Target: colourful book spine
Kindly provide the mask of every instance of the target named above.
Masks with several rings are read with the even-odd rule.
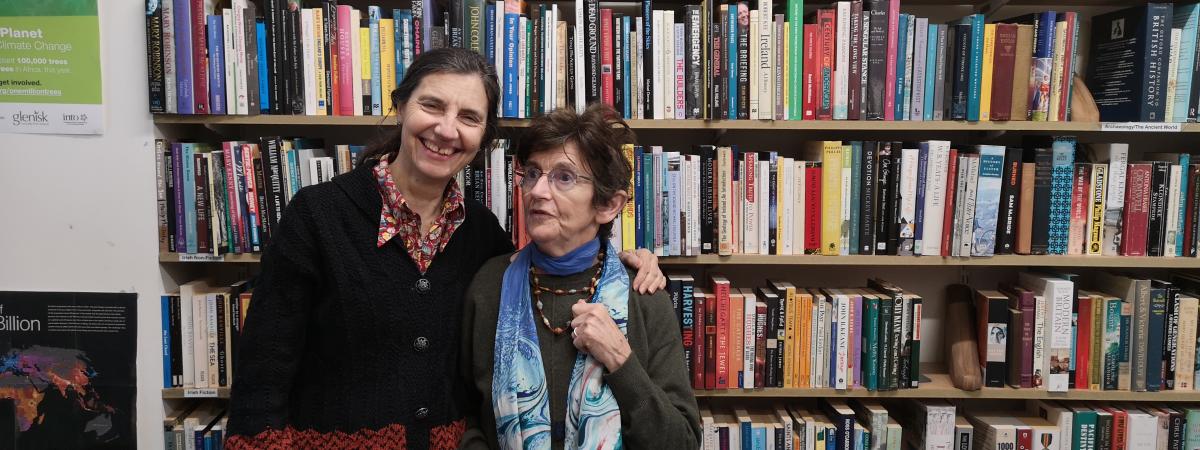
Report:
[[[992,92],[994,65],[995,50],[996,24],[986,24],[984,30],[980,100],[980,121],[987,121],[991,120],[991,114]]]
[[[631,196],[622,208],[621,219],[621,226],[622,250],[633,250],[637,248],[636,241],[636,196]],[[634,158],[635,148],[633,144],[622,144],[622,153],[625,158],[632,168],[635,164]],[[634,186],[636,182],[636,173],[632,171],[630,173],[629,186]]]
[[[381,12],[379,6],[368,6],[368,24],[369,42],[367,50],[369,51],[370,107],[371,115],[382,115],[383,110],[382,105],[383,87],[381,83],[382,79],[382,67],[381,58],[385,55],[390,56],[390,52],[382,53],[381,40],[382,29],[380,16]]]
[[[900,0],[888,0],[887,27],[887,44],[885,78],[885,89],[884,104],[885,120],[896,120],[895,113],[895,108],[897,92],[895,82],[897,76],[898,32],[900,15],[899,10]]]
[[[995,248],[995,232],[998,218],[1000,194],[1004,165],[1005,147],[992,145],[980,145],[979,150],[980,154],[974,220],[973,233],[971,249],[971,256],[993,256]]]
[[[386,115],[392,112],[394,106],[390,95],[396,86],[396,48],[395,29],[396,23],[395,19],[379,19],[379,48],[378,57],[372,54],[372,65],[375,59],[380,59],[380,79],[372,79],[372,90],[376,84],[380,86],[380,94],[379,98],[380,108],[380,114]]]
[[[1065,255],[1069,241],[1071,212],[1071,202],[1075,148],[1074,138],[1066,137],[1055,137],[1052,147],[1052,163],[1049,220],[1049,241],[1048,253],[1054,255]]]
[[[879,360],[881,356],[879,342],[879,329],[880,299],[874,295],[865,295],[863,298],[864,310],[862,339],[863,359],[862,372],[863,386],[871,391],[879,390],[878,380]]]
[[[970,41],[969,73],[967,121],[979,121],[981,110],[981,98],[983,63],[983,44],[985,31],[983,14],[974,14],[964,18],[963,23],[970,25]]]
[[[843,153],[841,141],[825,141],[823,146],[822,161],[823,170],[821,185],[821,199],[822,203],[821,212],[820,248],[823,255],[838,255],[840,250],[841,222],[841,172]]]
[[[912,16],[908,14],[900,14],[897,23],[897,34],[892,34],[896,39],[894,76],[888,76],[889,84],[891,84],[890,94],[885,99],[886,103],[890,97],[890,120],[903,120],[903,115],[905,109],[903,100],[904,96],[905,72],[906,60],[905,62],[908,29],[907,24]],[[889,40],[889,52],[892,45]],[[889,75],[893,69],[889,66]]]
[[[208,77],[211,82],[209,93],[209,102],[212,114],[226,114],[226,84],[225,56],[223,15],[208,15],[207,20],[208,72]]]
[[[804,0],[787,0],[787,57],[789,62],[800,62],[803,58],[805,43],[804,27],[800,26],[803,22]],[[787,111],[789,120],[801,120],[803,112],[803,96],[799,94],[803,89],[802,70],[798,70],[800,65],[792,63],[787,65],[788,107]]]
[[[1034,52],[1029,82],[1029,120],[1036,121],[1044,121],[1048,120],[1050,96],[1050,85],[1053,63],[1055,11],[1045,11],[1039,15],[1035,23],[1035,39]]]

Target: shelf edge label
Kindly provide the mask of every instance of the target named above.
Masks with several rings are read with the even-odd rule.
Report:
[[[1101,122],[1101,131],[1110,132],[1182,132],[1182,123],[1136,122]]]
[[[218,390],[214,388],[189,388],[184,390],[184,398],[218,398]]]

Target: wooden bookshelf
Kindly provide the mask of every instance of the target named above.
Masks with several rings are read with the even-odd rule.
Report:
[[[825,397],[918,399],[923,398],[1004,400],[1074,400],[1107,401],[1170,402],[1193,402],[1200,401],[1200,391],[1186,391],[1178,390],[1151,392],[1082,390],[1073,390],[1063,393],[1052,393],[1042,389],[994,388],[986,388],[976,391],[965,391],[954,387],[943,368],[942,372],[923,373],[929,380],[915,389],[900,389],[892,391],[869,391],[864,388],[841,390],[826,388],[808,389],[790,388],[740,389],[710,390],[694,391],[697,398],[821,398]]]
[[[1200,269],[1200,258],[1191,258],[1086,256],[1008,255],[972,258],[856,255],[840,256],[798,255],[736,255],[730,256],[703,255],[692,257],[677,256],[660,258],[660,264],[677,266],[700,265],[773,265],[796,266],[945,266],[953,267],[964,266],[995,267],[1087,267],[1112,268],[1196,269]],[[183,255],[176,253],[161,253],[158,260],[163,263],[259,263],[261,254],[251,253],[214,255]]]
[[[892,132],[915,131],[949,132],[960,131],[998,131],[1060,133],[1101,132],[1101,122],[1046,122],[1024,121],[989,122],[941,121],[831,121],[713,120],[696,119],[670,120],[631,119],[626,121],[635,130],[759,130],[830,131],[881,131]],[[395,118],[388,116],[317,116],[295,115],[185,115],[155,114],[154,118],[155,124],[182,124],[216,126],[249,125],[256,126],[386,126],[395,123]],[[530,119],[500,119],[501,128],[523,128],[528,126]],[[1200,123],[1181,124],[1181,132],[1200,133]]]

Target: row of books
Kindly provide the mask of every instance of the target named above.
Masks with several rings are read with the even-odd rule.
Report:
[[[164,417],[163,429],[164,443],[162,448],[166,450],[220,450],[224,449],[227,426],[227,410],[211,403],[193,402],[185,409],[173,411],[169,409]]]
[[[626,145],[623,150],[633,169],[631,198],[614,227],[614,242],[624,249],[647,248],[662,256],[714,254],[766,254],[991,256],[995,254],[1042,254],[1195,257],[1200,241],[1200,164],[1191,164],[1190,153],[1147,153],[1131,162],[1127,143],[1093,144],[1080,151],[1073,137],[1030,138],[1020,147],[982,145],[959,149],[948,141],[822,141],[805,143],[789,157],[776,152],[739,151],[737,147],[701,145],[686,153],[655,146]],[[301,187],[329,179],[352,168],[363,147],[337,144],[328,152],[321,140],[270,136],[257,142],[231,141],[212,146],[203,143],[159,141],[157,150],[160,251],[186,253],[235,253],[260,251],[291,196]],[[457,176],[465,195],[489,207],[519,246],[528,242],[521,228],[520,183],[514,183],[516,161],[512,142],[501,138]]]
[[[353,7],[328,0],[313,8],[286,7],[283,0],[264,1],[261,19],[253,2],[238,0],[219,10],[187,0],[149,2],[146,22],[151,113],[212,114],[382,115],[391,111],[390,93],[420,52],[444,46],[468,48],[483,54],[495,66],[502,90],[500,116],[526,119],[559,107],[604,101],[630,119],[913,120],[1069,120],[1072,79],[1078,54],[1077,13],[1048,11],[987,24],[979,13],[943,25],[899,11],[900,0],[843,0],[803,17],[803,0],[743,2],[718,5],[707,1],[674,9],[654,9],[651,0],[643,0],[637,14],[600,6],[599,0],[576,0],[573,21],[555,4],[528,4],[521,0],[453,0],[443,12],[436,2],[415,0],[409,8]]]
[[[237,253],[262,251],[290,198],[302,187],[330,180],[336,175],[350,170],[363,150],[361,145],[337,145],[328,153],[321,139],[265,137],[258,141],[225,141],[216,146],[197,142],[172,142],[162,139],[156,140],[156,183],[160,252],[197,253]]]
[[[1083,288],[1077,275],[1068,273],[1022,273],[1017,283],[1000,285],[998,290],[975,290],[974,297],[979,362],[986,386],[999,387],[1040,388],[1058,392],[1070,389],[1148,391],[1173,390],[1194,390],[1200,375],[1200,367],[1197,363],[1197,309],[1200,302],[1200,277],[1178,273],[1169,281],[1099,272]]]
[[[251,300],[252,288],[250,281],[241,281],[225,286],[217,286],[201,280],[180,284],[178,291],[161,296],[161,313],[163,388],[192,388],[205,389],[231,386],[238,345],[238,341]]]
[[[1187,153],[1146,153],[1143,161],[1130,161],[1127,144],[1092,144],[1087,152],[1077,151],[1074,137],[1028,139],[1023,148],[986,145],[958,148],[948,141],[897,142],[875,141],[827,141],[806,143],[794,152],[751,152],[732,147],[701,145],[688,154],[659,147],[626,145],[625,152],[634,168],[632,201],[621,214],[620,238],[623,248],[647,248],[665,256],[705,254],[766,254],[990,256],[997,254],[1065,254],[1070,255],[1197,256],[1199,172]]]
[[[686,364],[695,390],[778,387],[783,388],[818,388],[888,390],[915,388],[919,385],[922,297],[883,280],[871,279],[865,288],[803,288],[786,281],[767,280],[766,285],[758,288],[737,288],[723,275],[715,274],[699,286],[691,275],[668,275],[668,289],[680,324]]]
[[[702,450],[824,449],[828,448],[886,450],[915,449],[952,449],[999,450],[1024,449],[1060,450],[1191,449],[1200,444],[1200,410],[1192,406],[1175,407],[1126,403],[1033,401],[1024,411],[986,411],[954,405],[942,400],[912,400],[881,402],[874,399],[853,399],[849,401],[827,399],[812,407],[797,405],[778,405],[768,408],[729,408],[713,405],[701,405]]]

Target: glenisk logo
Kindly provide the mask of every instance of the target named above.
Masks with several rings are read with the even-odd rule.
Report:
[[[32,125],[44,125],[48,124],[48,116],[44,111],[36,110],[29,113],[18,111],[12,114],[11,119],[13,126]]]

